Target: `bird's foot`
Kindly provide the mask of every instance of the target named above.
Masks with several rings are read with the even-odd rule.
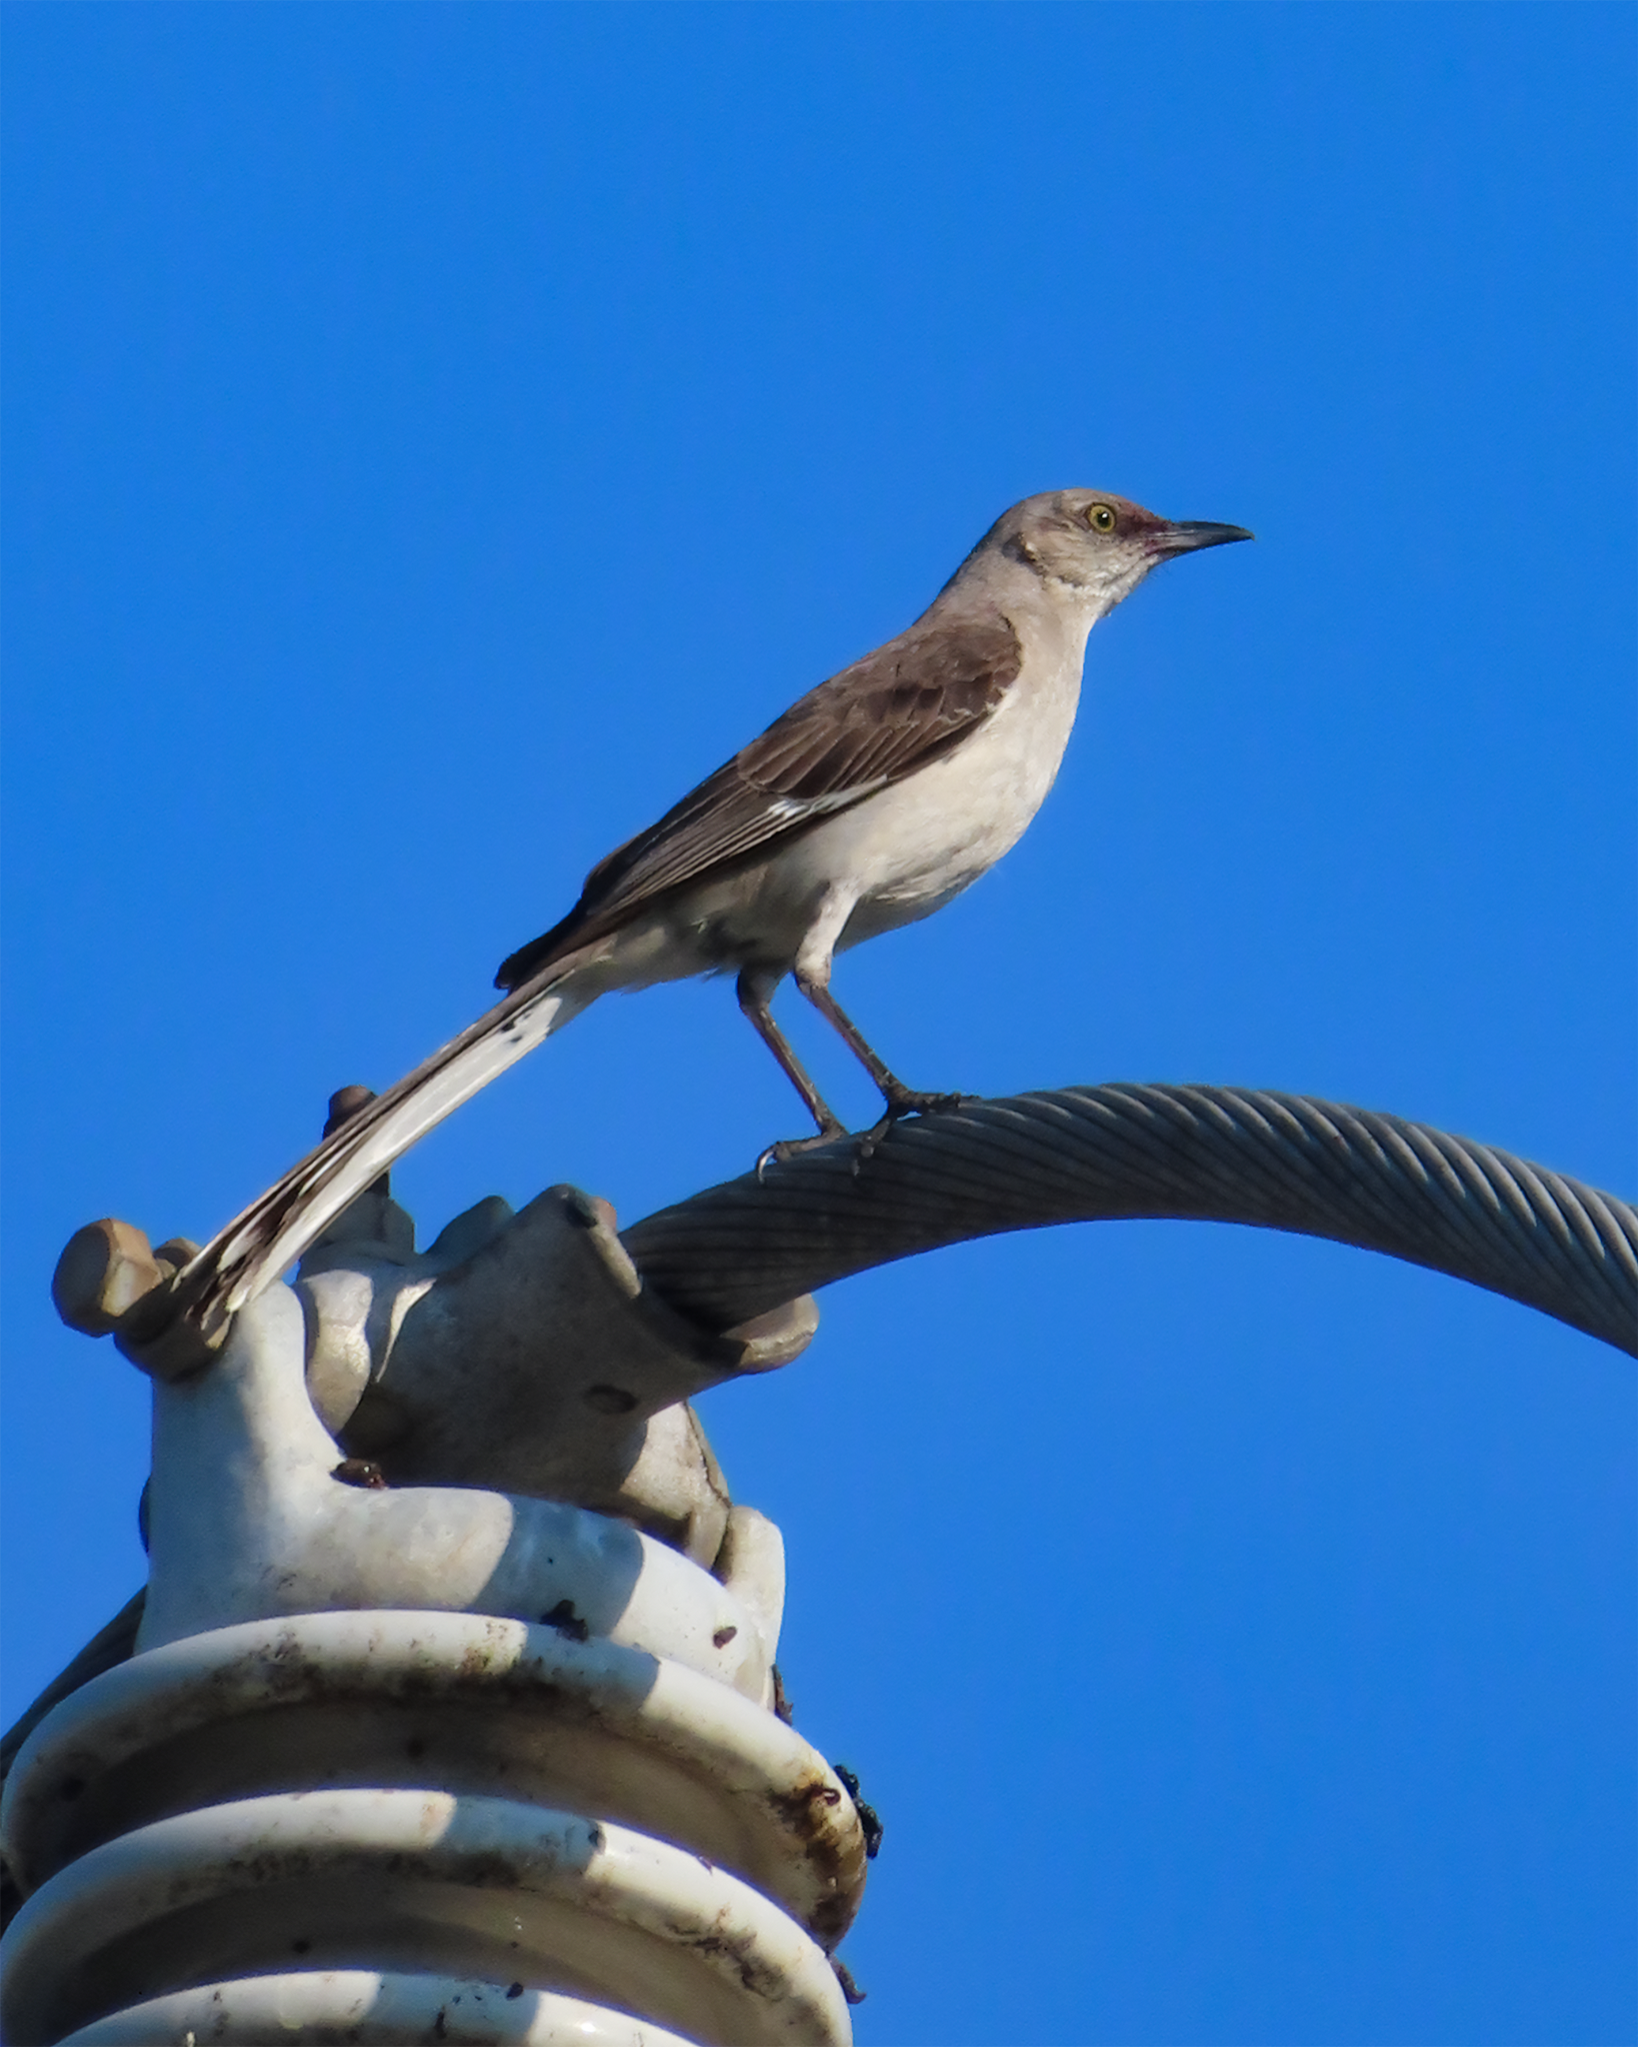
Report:
[[[930,1093],[901,1088],[886,1094],[887,1111],[882,1123],[888,1125],[908,1115],[936,1113],[958,1109],[964,1101],[974,1098],[959,1092]]]
[[[924,1115],[957,1109],[969,1097],[959,1093],[928,1093],[901,1087],[886,1096],[885,1112],[878,1122],[856,1137],[853,1165],[855,1176],[863,1163],[872,1157],[886,1135],[896,1123],[911,1115]]]
[[[828,1145],[848,1134],[844,1125],[834,1119],[812,1136],[803,1139],[781,1140],[767,1147],[757,1160],[755,1170],[758,1181],[763,1183],[769,1163],[782,1162]]]
[[[887,1095],[885,1112],[877,1123],[854,1137],[851,1165],[855,1177],[864,1162],[871,1158],[890,1129],[906,1117],[954,1110],[970,1097],[957,1092],[931,1093],[900,1087]],[[755,1170],[759,1182],[764,1181],[768,1166],[829,1145],[848,1135],[846,1127],[833,1117],[812,1137],[780,1141],[769,1146],[758,1158]]]

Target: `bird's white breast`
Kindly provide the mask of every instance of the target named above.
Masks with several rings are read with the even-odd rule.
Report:
[[[850,878],[858,883],[858,902],[840,943],[845,947],[934,911],[981,876],[1016,843],[1042,804],[1056,777],[1076,715],[1081,679],[1083,635],[1074,645],[1035,646],[999,706],[979,728],[941,759],[808,834],[790,850],[789,858],[815,883],[833,876]]]
[[[1053,784],[1075,719],[1086,636],[1092,619],[1061,602],[1007,606],[1024,653],[1020,671],[990,716],[939,760],[770,848],[766,858],[704,881],[623,929],[603,972],[606,986],[634,986],[747,964],[790,963],[805,946],[842,949],[933,912],[985,873],[1022,835]]]

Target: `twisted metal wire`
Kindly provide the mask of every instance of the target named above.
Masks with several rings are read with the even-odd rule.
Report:
[[[1511,1297],[1638,1356],[1638,1213],[1631,1204],[1498,1150],[1400,1118],[1297,1095],[1224,1087],[1110,1084],[984,1100],[893,1127],[870,1154],[845,1139],[695,1195],[630,1227],[622,1239],[648,1284],[674,1306],[715,1328],[731,1328],[814,1288],[902,1257],[981,1236],[1074,1221],[1171,1218],[1234,1222],[1312,1235],[1390,1254]]]

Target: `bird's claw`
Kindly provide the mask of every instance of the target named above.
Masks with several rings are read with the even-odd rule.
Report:
[[[888,1097],[886,1114],[882,1120],[882,1126],[886,1126],[909,1115],[931,1114],[955,1110],[972,1097],[959,1092],[932,1093],[904,1090]]]
[[[847,1135],[845,1127],[838,1123],[832,1128],[826,1128],[807,1138],[777,1141],[766,1148],[756,1161],[755,1174],[759,1184],[765,1184],[766,1170],[770,1163],[783,1162],[806,1152],[822,1148]]]
[[[884,1116],[877,1124],[856,1135],[850,1154],[849,1167],[851,1176],[857,1180],[864,1164],[873,1157],[881,1138],[891,1126],[892,1118]]]
[[[926,1093],[905,1089],[887,1098],[884,1114],[875,1124],[854,1137],[850,1168],[856,1178],[863,1163],[870,1159],[894,1124],[909,1116],[934,1114],[959,1108],[963,1102],[973,1098],[957,1092]],[[766,1148],[756,1160],[755,1175],[759,1184],[765,1184],[767,1166],[828,1146],[849,1134],[839,1123],[807,1138],[777,1141]]]
[[[856,1178],[861,1166],[874,1155],[882,1141],[895,1124],[908,1116],[932,1114],[955,1109],[970,1097],[957,1093],[924,1093],[906,1089],[887,1098],[885,1112],[876,1124],[857,1136],[851,1170]]]

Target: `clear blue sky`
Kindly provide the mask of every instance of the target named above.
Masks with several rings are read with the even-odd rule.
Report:
[[[1277,1086],[1390,1108],[1634,1194],[1633,12],[1625,6],[11,6],[8,27],[7,1719],[141,1581],[133,1512],[147,1457],[145,1385],[117,1356],[57,1327],[45,1291],[60,1244],[96,1215],[204,1237],[310,1143],[336,1085],[388,1082],[478,1011],[500,956],[562,914],[586,869],[811,685],[910,620],[1001,507],[1040,488],[1089,483],[1261,537],[1164,571],[1092,638],[1085,709],[1058,788],[1024,845],[954,909],[844,961],[838,992],[913,1085],[990,1093],[1110,1078]],[[1631,1361],[1515,1306],[1360,1253],[1237,1230],[1095,1227],[956,1251],[833,1290],[804,1360],[705,1403],[735,1490],[784,1524],[793,1562],[785,1666],[804,1732],[859,1771],[889,1830],[847,1958],[866,1989],[861,2047],[1618,2047],[1634,2038],[1634,1399]],[[741,1169],[802,1117],[720,985],[600,1006],[413,1155],[397,1184],[428,1233],[479,1196],[573,1180],[637,1215]],[[821,1030],[791,1025],[851,1115],[871,1102]]]

